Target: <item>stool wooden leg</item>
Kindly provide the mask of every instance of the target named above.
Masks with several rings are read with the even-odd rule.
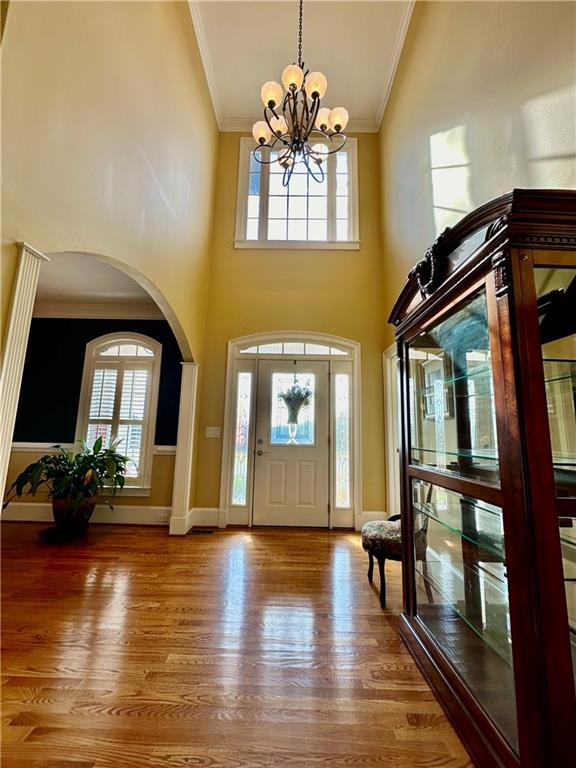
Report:
[[[368,553],[369,557],[368,578],[369,583],[372,583],[373,579],[374,561],[374,560],[373,556],[371,552]]]
[[[386,558],[382,557],[381,555],[377,555],[378,564],[379,568],[380,580],[380,603],[382,608],[386,608],[386,592],[385,569],[385,562]]]

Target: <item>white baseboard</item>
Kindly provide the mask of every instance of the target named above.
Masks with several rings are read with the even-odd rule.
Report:
[[[206,526],[217,527],[219,519],[219,512],[218,508],[193,508],[193,526]]]
[[[98,504],[90,521],[94,523],[104,523],[150,525],[168,525],[170,520],[171,507],[139,506],[115,506],[112,511],[105,505]],[[49,522],[53,521],[52,506],[48,503],[37,503],[13,502],[3,511],[1,517],[2,521],[18,521]]]
[[[354,523],[355,523],[353,510],[349,509],[331,509],[331,528],[354,528]]]

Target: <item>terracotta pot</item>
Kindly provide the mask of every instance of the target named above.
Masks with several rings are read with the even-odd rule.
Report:
[[[76,498],[66,497],[53,497],[52,504],[54,519],[58,533],[57,538],[76,538],[85,535],[89,522],[94,510],[97,501],[97,497],[84,497],[79,504]]]

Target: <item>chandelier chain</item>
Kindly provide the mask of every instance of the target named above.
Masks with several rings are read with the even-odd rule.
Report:
[[[301,68],[303,67],[302,56],[302,49],[303,27],[303,0],[300,0],[299,5],[299,34],[298,57],[298,64]]]

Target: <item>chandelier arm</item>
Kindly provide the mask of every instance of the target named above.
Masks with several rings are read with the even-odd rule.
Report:
[[[315,124],[320,105],[320,99],[315,99],[312,105],[311,116],[307,127],[307,131],[304,140],[306,142],[310,135],[315,130]]]
[[[308,146],[303,154],[303,161],[306,167],[308,172],[312,177],[316,181],[320,183],[324,180],[325,176],[324,168],[321,164],[316,163],[313,158],[313,161],[316,166],[316,170],[311,166],[309,160],[312,154],[310,149]],[[318,176],[316,175],[315,170],[319,172]]]
[[[332,142],[335,136],[342,140],[340,144],[336,147],[321,154],[328,156],[336,153],[342,150],[345,145],[347,140],[347,136],[342,133],[336,133],[329,135],[324,133],[317,128],[313,128],[310,133],[317,133]]]
[[[273,129],[267,113],[268,108],[278,120],[278,116],[274,112],[274,110],[268,107],[265,107],[264,112],[264,118],[275,140],[275,144],[279,140],[288,147],[290,143],[283,139],[283,135],[278,135]]]

